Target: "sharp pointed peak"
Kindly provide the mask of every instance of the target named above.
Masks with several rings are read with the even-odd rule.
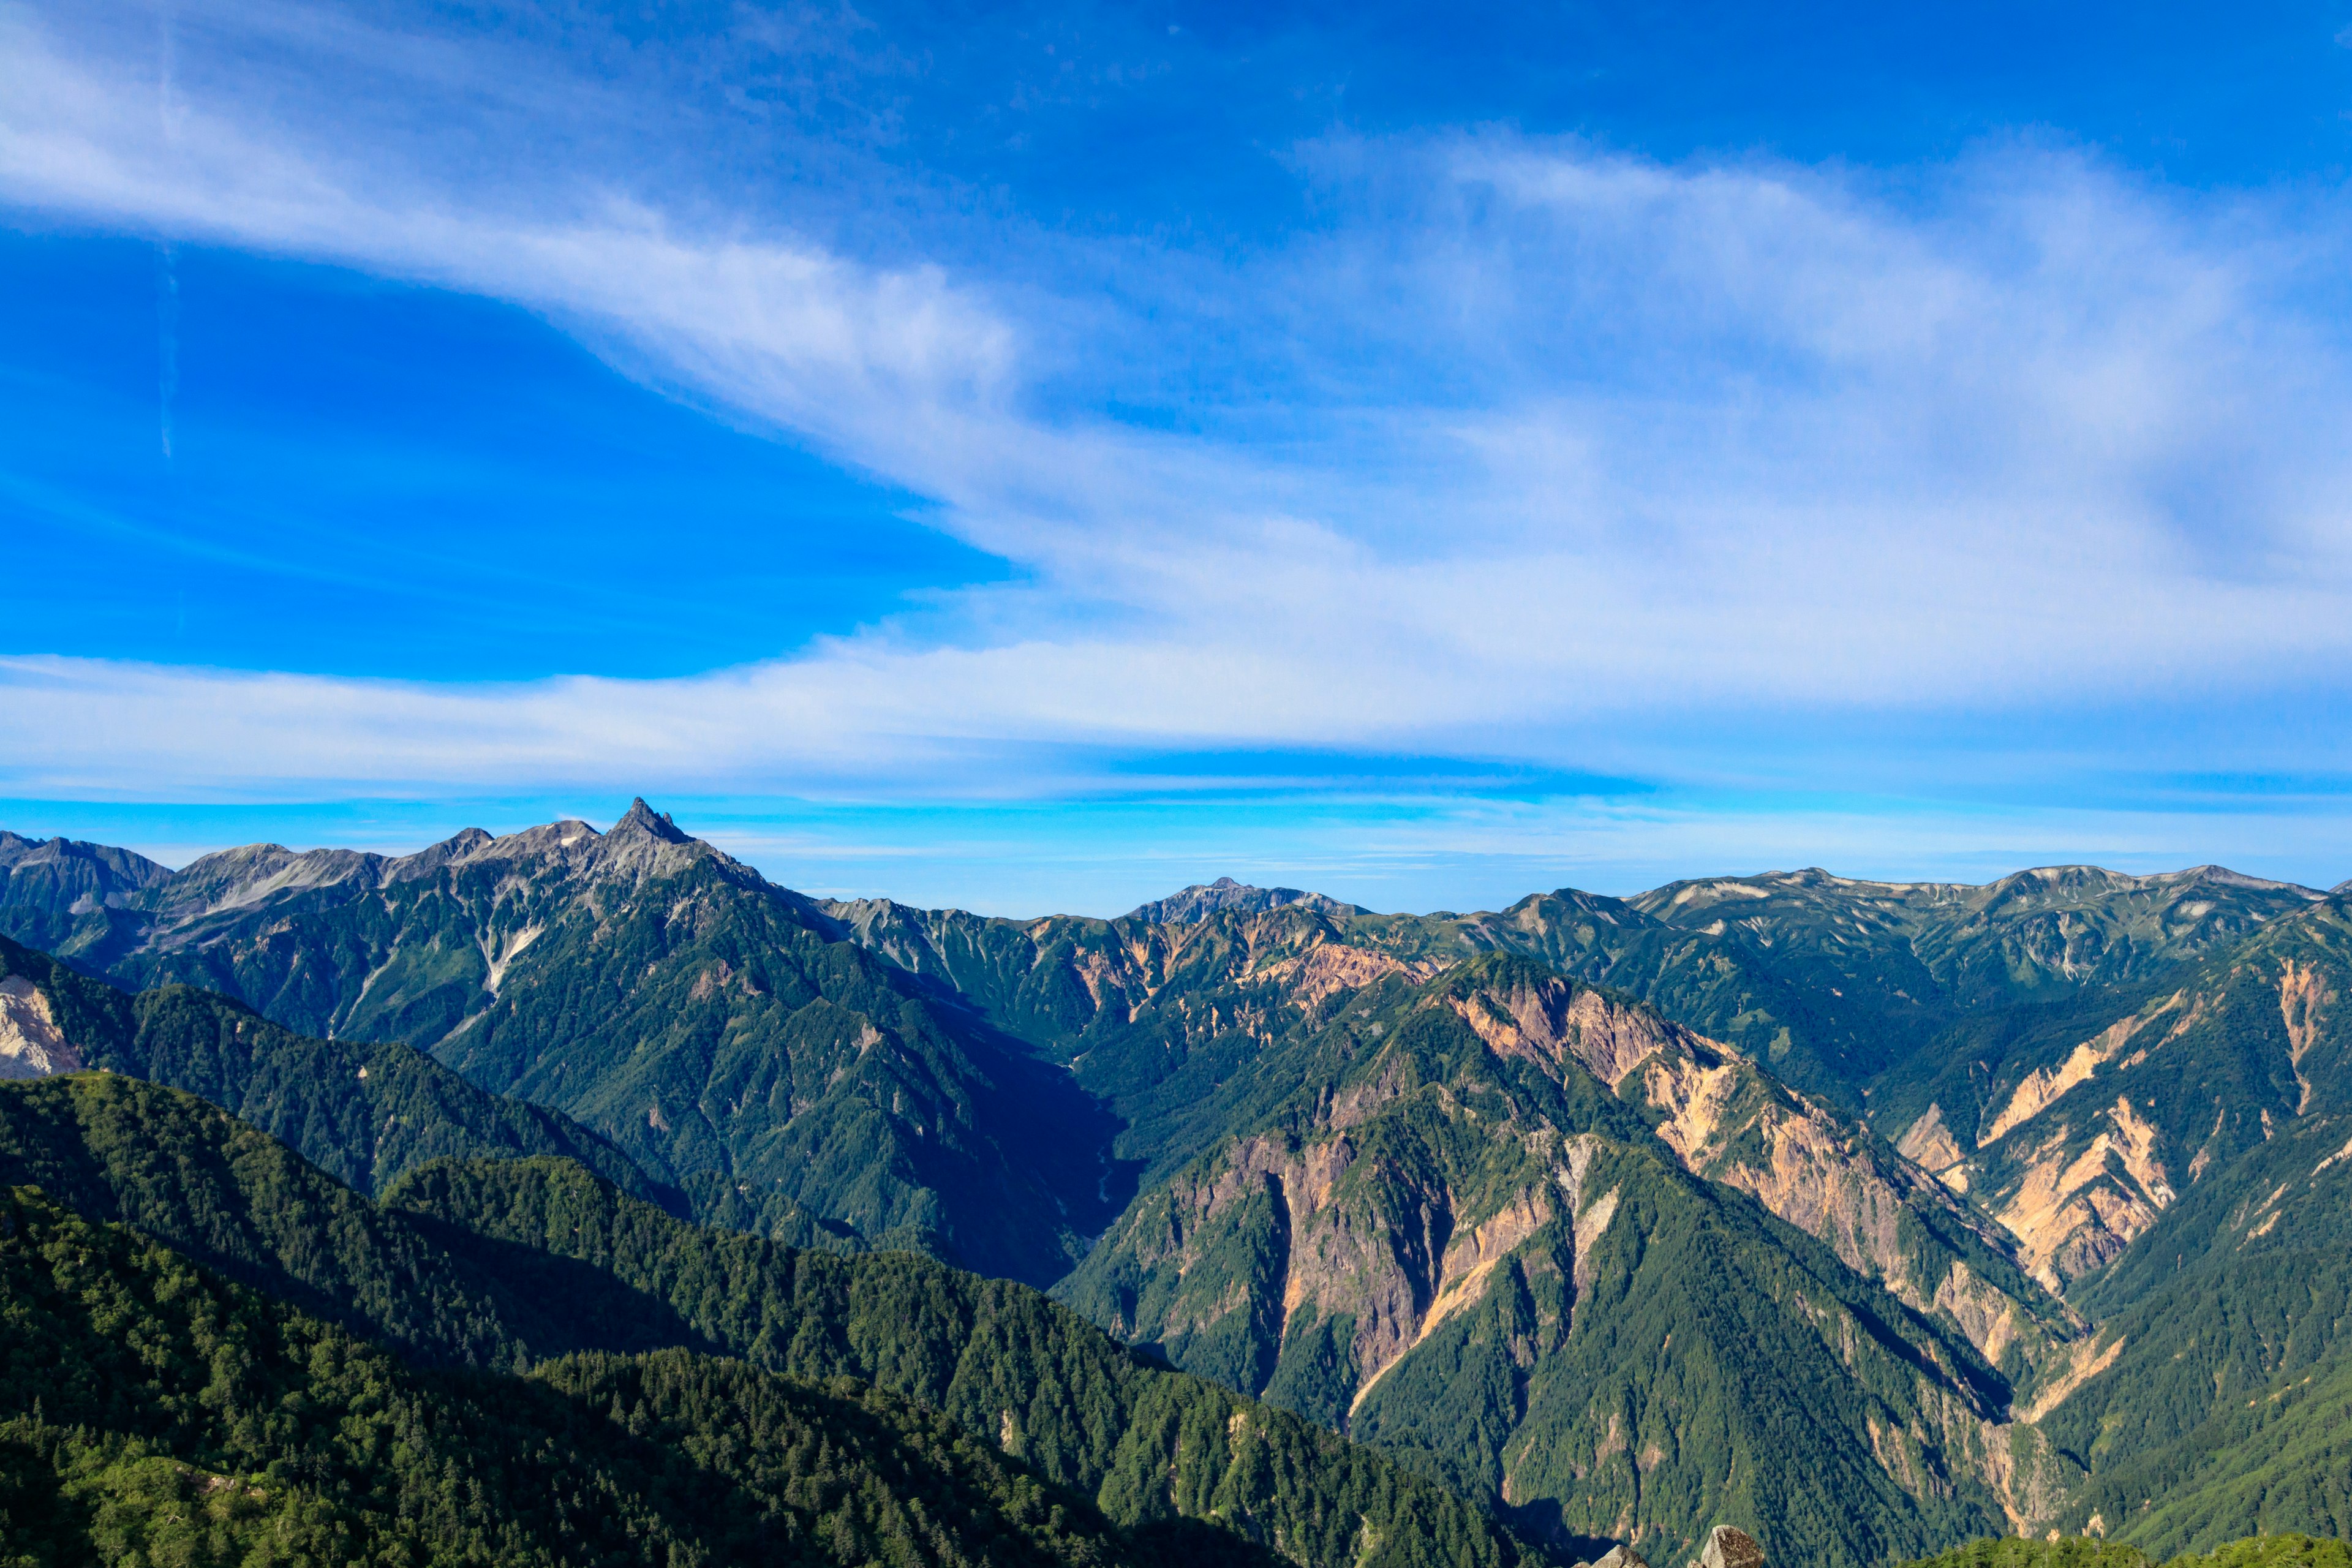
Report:
[[[656,813],[643,796],[634,798],[628,812],[614,826],[610,835],[620,835],[625,830],[640,832],[669,843],[679,844],[688,842],[690,837],[678,828],[668,813]]]

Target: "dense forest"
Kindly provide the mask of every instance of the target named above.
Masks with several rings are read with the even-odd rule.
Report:
[[[308,1307],[300,1321],[398,1347],[415,1369],[490,1377],[467,1388],[497,1388],[584,1353],[722,1355],[799,1386],[875,1390],[876,1399],[913,1401],[1044,1487],[1058,1489],[1120,1528],[1188,1541],[1186,1519],[1307,1564],[1351,1563],[1375,1541],[1383,1562],[1509,1565],[1533,1556],[1507,1530],[1444,1489],[1296,1417],[1151,1363],[1027,1287],[966,1275],[910,1253],[840,1258],[684,1224],[564,1159],[505,1160],[425,1166],[378,1204],[341,1187],[275,1142],[189,1095],[110,1075],[79,1075],[0,1088],[0,1183],[47,1189],[111,1226],[103,1234],[173,1244],[173,1265]]]

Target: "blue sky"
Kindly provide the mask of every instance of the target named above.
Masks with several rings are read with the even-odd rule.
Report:
[[[1114,910],[1217,873],[1314,886],[1384,908],[1485,907],[1561,883],[1623,892],[1681,875],[1820,862],[1850,874],[1973,879],[2064,858],[2148,870],[2208,860],[2325,886],[2352,874],[2351,9],[2283,7],[1477,7],[320,5],[0,5],[0,517],[14,589],[0,630],[0,825],[134,844],[169,859],[256,837],[408,847],[461,826],[614,816],[638,792],[793,886],[1011,911]]]

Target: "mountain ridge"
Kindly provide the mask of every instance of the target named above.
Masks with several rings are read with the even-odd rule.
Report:
[[[1184,923],[1223,911],[1251,913],[1296,905],[1332,915],[1363,914],[1370,911],[1319,893],[1285,887],[1268,889],[1244,884],[1226,875],[1209,884],[1192,884],[1171,895],[1139,905],[1120,918],[1156,923]]]

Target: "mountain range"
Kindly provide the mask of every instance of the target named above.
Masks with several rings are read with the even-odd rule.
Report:
[[[608,833],[565,821],[499,838],[473,830],[405,858],[248,846],[170,870],[121,848],[0,836],[0,1077],[9,1078],[0,1182],[41,1189],[27,1224],[102,1253],[119,1231],[290,1319],[268,1331],[384,1346],[397,1367],[473,1366],[508,1397],[617,1399],[614,1380],[869,1432],[861,1477],[920,1463],[999,1500],[1031,1484],[1072,1500],[1024,1550],[1135,1560],[1246,1548],[1306,1563],[1392,1547],[1398,1562],[1593,1558],[1614,1545],[1678,1563],[1722,1524],[1750,1531],[1774,1561],[1885,1563],[1990,1535],[2072,1531],[2168,1552],[2280,1530],[2346,1534],[2352,1175],[2352,899],[2205,867],[2155,877],[2044,868],[1982,885],[1867,883],[1813,870],[1683,881],[1625,900],[1560,889],[1491,912],[1391,915],[1296,889],[1204,884],[1118,917],[1015,920],[793,894],[638,802]],[[856,1279],[957,1300],[921,1353],[798,1350],[858,1316]],[[1171,1486],[1113,1442],[1121,1399],[1167,1402]],[[647,1531],[688,1540],[691,1517],[632,1492]],[[562,1448],[590,1489],[620,1486],[600,1449]],[[179,1150],[175,1176],[131,1170],[148,1147]],[[722,1465],[744,1508],[791,1510]],[[1213,1463],[1183,1434],[1231,1426]],[[949,1352],[988,1367],[917,1377]]]

